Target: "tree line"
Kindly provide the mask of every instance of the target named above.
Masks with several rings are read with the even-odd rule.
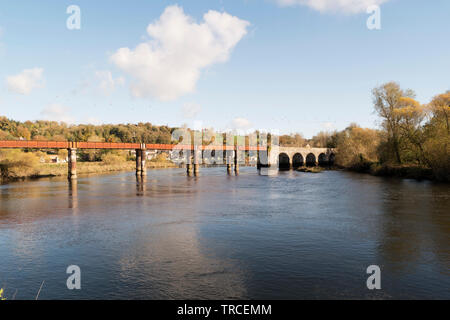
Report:
[[[408,175],[412,172],[412,176],[425,177],[446,181],[450,181],[450,131],[449,126],[450,104],[450,91],[435,96],[430,102],[423,104],[415,100],[415,92],[410,89],[402,89],[397,82],[389,82],[373,89],[372,93],[374,109],[381,120],[380,129],[374,129],[362,128],[353,123],[341,132],[321,133],[320,137],[326,139],[320,143],[322,147],[337,148],[336,163],[341,166],[358,170],[389,175]]]
[[[393,168],[418,168],[430,173],[434,179],[449,181],[450,168],[450,131],[449,126],[450,104],[450,91],[435,96],[430,102],[423,104],[415,100],[416,95],[412,89],[402,89],[397,82],[389,82],[373,89],[372,93],[374,110],[381,119],[381,125],[379,129],[362,128],[356,124],[350,124],[344,131],[320,132],[311,139],[306,139],[299,133],[279,136],[279,145],[295,147],[324,147],[337,149],[336,164],[343,167],[366,171],[376,171],[389,170]],[[166,126],[157,126],[150,123],[90,125],[91,124],[69,125],[61,122],[49,121],[32,121],[20,122],[0,117],[0,140],[43,140],[66,141],[155,143],[168,144],[172,143],[172,132],[177,129]],[[89,151],[82,153],[88,161],[99,160],[102,153]]]
[[[167,126],[156,126],[149,123],[127,124],[117,124],[93,125],[89,124],[71,125],[61,122],[39,120],[22,122],[12,120],[5,117],[0,117],[0,140],[16,140],[20,139],[29,140],[75,141],[92,142],[138,142],[169,144],[171,140],[172,133],[175,128],[171,128]]]

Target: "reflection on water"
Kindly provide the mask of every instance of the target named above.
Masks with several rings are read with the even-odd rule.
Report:
[[[449,185],[381,178],[333,171],[316,174],[284,172],[276,176],[261,176],[252,168],[241,168],[240,176],[227,176],[224,168],[202,169],[202,177],[186,177],[183,169],[149,171],[149,177],[137,177],[132,173],[84,177],[70,183],[60,178],[0,185],[0,285],[10,297],[17,291],[16,299],[33,299],[44,279],[46,284],[40,294],[40,299],[111,299],[252,298],[256,299],[279,298],[450,298],[450,217],[448,211],[450,200]],[[366,267],[373,264],[380,265],[382,272],[382,290],[374,292],[366,288]],[[73,264],[80,266],[82,273],[82,290],[70,292],[66,287],[66,267]]]

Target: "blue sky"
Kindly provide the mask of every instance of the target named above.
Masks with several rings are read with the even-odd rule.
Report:
[[[450,0],[421,1],[417,0],[360,0],[361,8],[348,6],[346,0],[265,0],[125,1],[51,1],[19,1],[0,2],[0,114],[18,120],[50,119],[79,123],[123,123],[150,122],[157,124],[201,126],[222,129],[237,127],[279,130],[283,133],[300,132],[309,137],[322,130],[343,129],[352,121],[366,127],[377,127],[377,119],[373,112],[371,88],[388,81],[399,81],[402,87],[414,89],[420,102],[426,103],[435,95],[450,89]],[[369,3],[381,4],[381,30],[370,30],[365,26],[369,15],[363,9]],[[81,30],[69,30],[66,26],[68,5],[78,5],[81,10]],[[188,26],[190,31],[179,35],[177,26]],[[154,51],[135,51],[139,44]],[[211,10],[216,11],[210,14],[206,24],[204,15]],[[147,33],[147,26],[154,25],[153,33]]]

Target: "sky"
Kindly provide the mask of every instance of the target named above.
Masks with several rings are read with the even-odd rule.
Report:
[[[186,124],[193,128],[239,129],[246,130],[257,129],[291,133],[298,132],[309,138],[320,131],[342,130],[353,122],[365,127],[377,128],[379,121],[373,110],[371,91],[375,87],[389,81],[398,81],[401,86],[415,90],[419,102],[428,103],[434,95],[450,90],[450,1],[446,0],[193,0],[189,1],[145,0],[116,1],[62,0],[0,1],[0,115],[19,121],[40,119],[91,124],[150,122],[157,125],[180,126]],[[373,20],[375,11],[367,12],[367,7],[379,5],[379,20]],[[367,28],[368,18],[370,23],[380,20],[380,29]]]

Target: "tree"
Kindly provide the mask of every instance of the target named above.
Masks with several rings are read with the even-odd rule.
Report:
[[[417,159],[419,163],[425,162],[430,167],[430,163],[424,150],[423,145],[427,137],[423,133],[422,123],[426,115],[424,108],[419,102],[411,98],[401,97],[398,102],[398,107],[394,109],[393,114],[397,121],[399,129],[399,134],[406,139],[410,144],[407,150],[411,153],[413,153],[413,158]]]
[[[346,167],[353,167],[370,162],[378,162],[378,148],[380,141],[380,135],[377,130],[361,128],[353,123],[352,125],[341,132],[337,133],[337,149],[336,164]]]
[[[450,108],[450,90],[445,93],[437,96],[433,98],[429,105],[429,110],[434,118],[438,121],[442,121],[445,125],[447,130],[447,134],[449,134],[450,132],[449,124]]]
[[[450,91],[435,97],[428,106],[429,120],[424,126],[424,135],[426,138],[423,148],[428,158],[435,177],[440,180],[449,181],[450,179],[450,143],[449,120],[448,118],[450,113]]]
[[[303,147],[305,143],[305,141],[301,134],[297,133],[294,134],[286,135],[279,136],[279,143],[281,146],[292,147]]]
[[[387,132],[388,144],[391,145],[394,153],[396,162],[401,163],[402,162],[400,150],[400,135],[399,120],[398,116],[394,111],[400,107],[400,102],[402,97],[411,98],[415,98],[415,93],[411,90],[402,90],[398,83],[390,82],[373,89],[373,101],[375,110],[383,120],[383,126]]]
[[[313,147],[324,148],[330,147],[328,146],[332,144],[332,138],[334,133],[323,131],[321,131],[315,136],[311,139],[311,143]]]

